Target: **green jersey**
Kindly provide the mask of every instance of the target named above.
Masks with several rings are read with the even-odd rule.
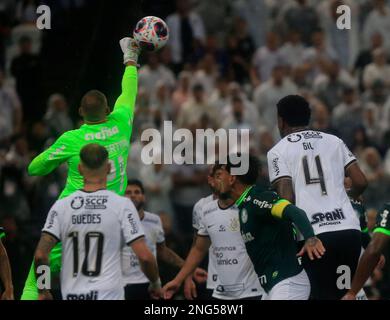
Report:
[[[80,161],[79,153],[83,146],[90,143],[96,143],[105,147],[109,153],[109,160],[111,164],[111,171],[108,177],[107,189],[115,192],[120,195],[124,194],[127,183],[126,169],[131,137],[135,101],[137,93],[137,71],[135,66],[127,66],[122,81],[122,93],[117,100],[113,111],[107,118],[105,122],[97,124],[84,124],[79,129],[66,132],[58,138],[56,142],[32,161],[28,168],[28,174],[35,176],[42,176],[50,173],[61,164],[66,162],[68,165],[68,175],[65,188],[61,194],[60,199],[65,197],[75,192],[83,187],[83,180],[78,171],[78,165]]]
[[[137,89],[138,79],[136,66],[127,66],[122,79],[122,92],[115,104],[113,112],[108,116],[106,122],[92,125],[85,124],[78,129],[69,131],[60,136],[54,144],[34,159],[28,167],[28,174],[42,176],[50,173],[61,164],[66,162],[68,165],[68,175],[65,188],[59,198],[63,198],[83,188],[83,180],[78,171],[78,165],[80,161],[79,152],[84,145],[91,143],[97,143],[105,147],[109,153],[109,160],[111,164],[111,171],[108,177],[107,185],[107,189],[111,190],[120,195],[124,194],[127,184],[127,179],[126,170],[131,136],[135,102],[137,94]],[[24,300],[37,300],[38,296],[35,273],[34,263],[32,263],[25,285],[21,299]],[[60,272],[61,266],[61,243],[58,243],[52,250],[49,258],[52,275]]]
[[[292,222],[287,219],[283,219],[283,211],[290,203],[286,200],[282,199],[274,192],[262,190],[259,186],[254,186],[240,197],[237,203],[239,207],[239,213],[241,234],[245,243],[248,254],[251,259],[262,286],[268,292],[279,282],[285,279],[296,275],[302,271],[302,267],[298,261],[296,256],[297,252],[297,246],[294,236]]]
[[[382,233],[388,236],[390,236],[390,203],[387,203],[382,207],[377,216],[376,220],[376,224],[373,232],[376,233]]]

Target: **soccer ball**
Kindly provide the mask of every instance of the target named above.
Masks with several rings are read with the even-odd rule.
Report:
[[[134,39],[138,42],[141,48],[150,51],[156,51],[164,47],[167,42],[169,38],[169,31],[168,27],[165,22],[161,19],[157,17],[153,16],[148,16],[141,19],[137,24],[134,30],[133,35]]]

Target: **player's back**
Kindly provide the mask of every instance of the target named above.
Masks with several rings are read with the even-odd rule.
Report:
[[[63,251],[61,277],[62,294],[64,299],[88,299],[93,300],[100,299],[123,299],[123,288],[121,278],[120,251],[125,242],[132,241],[144,234],[140,226],[137,212],[131,201],[110,191],[101,190],[93,193],[78,191],[70,196],[58,201],[49,214],[47,222],[43,231],[56,235],[60,235]]]
[[[348,198],[344,185],[345,169],[356,160],[343,141],[333,135],[311,130],[303,130],[289,135],[285,137],[268,152],[268,161],[271,184],[284,177],[291,177],[297,206],[305,210],[316,234],[324,232],[351,229],[359,230],[359,222]]]

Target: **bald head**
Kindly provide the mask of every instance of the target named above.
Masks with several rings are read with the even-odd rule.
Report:
[[[84,118],[85,121],[92,122],[98,122],[104,120],[109,111],[107,100],[106,96],[101,92],[97,90],[91,90],[86,93],[83,97],[81,101],[80,111],[80,115]]]

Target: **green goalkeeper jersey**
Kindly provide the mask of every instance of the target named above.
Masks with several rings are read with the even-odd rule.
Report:
[[[83,146],[90,143],[97,143],[105,147],[109,153],[109,160],[111,164],[111,171],[108,177],[107,185],[107,189],[115,192],[120,195],[124,194],[127,184],[127,179],[126,170],[131,136],[135,102],[137,94],[137,86],[138,80],[136,67],[132,66],[127,66],[122,81],[122,92],[115,104],[114,109],[105,122],[91,125],[87,124],[82,125],[79,129],[66,132],[58,138],[56,142],[32,161],[28,168],[28,174],[35,176],[43,176],[48,174],[65,162],[68,164],[68,175],[65,187],[59,198],[63,198],[83,188],[83,180],[78,171],[78,165],[80,161],[79,153]],[[24,300],[37,300],[38,296],[34,266],[32,263],[25,285],[21,299]],[[53,249],[50,254],[50,265],[52,274],[60,272],[61,260],[61,245],[59,242]]]

